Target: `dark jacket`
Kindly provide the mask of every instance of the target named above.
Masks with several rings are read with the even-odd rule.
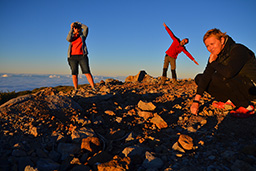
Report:
[[[228,81],[236,77],[240,79],[244,78],[248,81],[252,81],[256,84],[256,61],[254,53],[244,45],[235,43],[233,39],[229,36],[226,41],[225,46],[222,50],[218,56],[216,60],[211,63],[208,62],[208,63],[204,71],[202,79],[200,81],[198,86],[197,93],[198,94],[202,95],[203,93],[207,88],[212,78],[213,74],[218,74],[221,78],[224,81]]]

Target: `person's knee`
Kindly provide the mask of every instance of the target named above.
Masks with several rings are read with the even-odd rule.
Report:
[[[249,88],[249,93],[250,95],[255,96],[255,100],[256,98],[256,87],[253,87]]]
[[[194,79],[196,84],[198,85],[203,75],[204,74],[197,74],[195,78]]]

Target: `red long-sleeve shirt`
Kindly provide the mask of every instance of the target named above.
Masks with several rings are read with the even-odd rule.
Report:
[[[193,56],[186,50],[184,46],[181,46],[179,41],[178,38],[175,37],[171,30],[167,27],[165,27],[165,28],[170,36],[173,40],[173,42],[169,48],[165,53],[169,56],[173,58],[177,59],[178,54],[182,52],[186,54],[192,61],[194,60]]]
[[[70,43],[72,43],[71,50],[71,55],[83,55],[82,44],[82,40],[80,36],[78,35],[74,36],[75,40]]]

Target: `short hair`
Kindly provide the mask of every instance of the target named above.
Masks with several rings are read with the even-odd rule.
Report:
[[[205,34],[203,38],[204,43],[206,39],[213,35],[219,40],[223,37],[223,38],[227,38],[228,36],[227,37],[226,32],[224,33],[219,30],[220,29],[215,28],[214,29],[208,30]]]
[[[81,25],[79,23],[75,22],[73,25],[74,28],[81,29]]]

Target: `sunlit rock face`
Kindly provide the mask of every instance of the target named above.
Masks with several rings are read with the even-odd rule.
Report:
[[[256,143],[256,117],[245,118],[241,119],[231,117],[228,109],[216,109],[211,105],[214,100],[209,94],[205,93],[200,102],[201,107],[198,115],[191,115],[190,109],[197,87],[193,79],[183,79],[174,84],[168,78],[163,85],[160,77],[154,78],[141,70],[137,75],[128,77],[124,82],[113,79],[107,79],[96,84],[97,92],[93,91],[89,85],[79,85],[78,91],[70,90],[65,91],[65,86],[61,91],[56,88],[48,87],[34,93],[14,98],[0,106],[0,153],[1,151],[0,170],[103,170],[222,170],[229,170],[240,169],[255,170]]]

